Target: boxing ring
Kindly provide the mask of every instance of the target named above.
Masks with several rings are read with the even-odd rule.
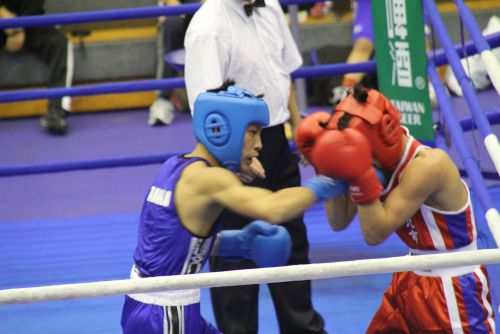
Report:
[[[398,256],[387,260],[389,252],[377,259],[335,259],[343,262],[324,263],[268,269],[257,269],[246,272],[206,273],[189,277],[163,277],[146,279],[136,282],[103,275],[102,282],[96,282],[90,266],[89,274],[83,277],[72,277],[70,284],[53,277],[37,287],[24,288],[23,280],[16,281],[15,275],[11,274],[4,268],[0,277],[12,277],[11,281],[0,292],[0,304],[29,303],[90,297],[121,295],[131,292],[141,292],[192,287],[222,286],[255,283],[278,282],[302,279],[322,279],[386,273],[397,271],[482,263],[491,264],[500,262],[500,252],[494,242],[499,244],[498,231],[500,224],[497,210],[486,185],[488,179],[498,180],[498,164],[494,162],[496,170],[484,172],[479,169],[469,144],[464,139],[464,132],[477,126],[489,153],[493,152],[493,160],[499,156],[495,146],[495,137],[492,128],[500,119],[498,111],[482,111],[472,87],[467,88],[468,81],[464,80],[464,92],[473,117],[457,119],[453,112],[453,106],[438,80],[435,67],[448,62],[452,65],[464,54],[459,52],[457,56],[448,56],[461,47],[446,42],[446,37],[439,36],[444,51],[437,51],[429,63],[429,76],[434,85],[442,111],[442,115],[458,153],[478,203],[485,211],[485,219],[490,231],[484,225],[482,235],[486,236],[485,247],[493,249],[475,251],[459,257],[448,254],[413,257]],[[60,179],[62,183],[70,181],[74,173],[98,173],[100,169],[108,177],[123,169],[110,169],[110,167],[128,167],[135,170],[141,166],[161,163],[173,153],[151,153],[147,155],[140,154],[140,148],[135,146],[136,155],[125,155],[111,158],[105,157],[84,160],[76,159],[53,163],[4,165],[0,169],[1,182],[29,182],[38,177],[50,178],[47,185]],[[166,79],[55,89],[41,89],[0,93],[0,103],[52,97],[89,95],[180,87],[184,86],[183,79]],[[164,8],[158,7],[136,10],[122,10],[63,15],[51,15],[0,21],[0,28],[20,26],[50,25],[116,19],[150,17],[194,12],[196,5],[182,5],[175,8]],[[374,71],[376,66],[373,61],[354,65],[333,64],[302,68],[294,73],[294,77],[307,78],[334,75],[356,71]],[[105,222],[110,224],[108,240],[121,233],[111,228],[119,229],[123,221],[134,219],[137,215],[125,215]],[[492,285],[498,284],[493,294],[498,307],[499,270],[497,265],[489,268],[497,273],[491,277]],[[438,34],[440,30],[439,16],[433,15],[433,1],[423,1],[430,9],[432,22]],[[144,188],[148,185],[157,166],[146,167],[149,173],[139,181]],[[486,38],[491,47],[500,46],[500,33]],[[6,236],[15,236],[15,227],[8,231],[2,230],[4,237],[1,244],[14,242]],[[309,218],[321,219],[321,209],[318,205],[307,214]],[[445,144],[445,134],[438,132],[436,145],[448,150]],[[466,43],[467,54],[478,51],[475,41]],[[9,247],[10,252],[3,253],[4,261],[9,256],[16,257],[16,247]],[[192,142],[189,137],[186,146],[170,152],[185,152]],[[29,228],[37,229],[34,222],[20,229],[29,234]],[[2,306],[4,316],[9,314],[7,310],[21,305]],[[125,260],[130,265],[132,251],[128,250]],[[10,269],[22,269],[23,254],[19,255],[21,265]],[[399,246],[395,255],[403,255],[403,248]],[[133,235],[124,237],[127,241],[135,240]],[[79,238],[69,230],[68,237]],[[113,246],[98,249],[113,251]],[[186,126],[190,122],[187,116],[183,121]],[[337,303],[334,295],[329,303]],[[128,271],[124,271],[122,277],[128,277]],[[328,245],[324,243],[323,248],[328,250]],[[53,304],[44,303],[48,308]],[[460,72],[457,78],[464,77]],[[142,202],[142,195],[137,204]],[[120,313],[120,308],[113,311]]]

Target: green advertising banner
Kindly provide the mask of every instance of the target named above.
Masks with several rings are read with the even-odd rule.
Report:
[[[394,105],[402,114],[402,123],[409,129],[411,134],[420,140],[433,141],[434,137],[431,106],[429,100],[426,65],[427,61],[426,55],[423,17],[422,0],[372,0],[372,12],[375,37],[375,54],[379,87],[380,91],[389,98]]]

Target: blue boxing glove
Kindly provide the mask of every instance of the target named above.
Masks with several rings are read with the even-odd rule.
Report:
[[[240,230],[230,230],[219,232],[219,243],[216,255],[225,257],[229,260],[238,261],[245,259],[253,260],[257,266],[261,267],[280,266],[286,264],[291,250],[291,238],[287,231],[284,227],[273,225],[261,220],[257,220],[249,224]]]
[[[286,265],[288,262],[292,247],[292,243],[290,235],[286,228],[280,226],[276,226],[277,228],[276,232],[272,235],[267,236],[257,235],[253,243],[252,252],[252,259],[258,267],[273,267]]]
[[[348,182],[343,180],[336,180],[326,176],[318,175],[304,182],[304,186],[312,191],[315,195],[319,202],[325,199],[334,198],[344,194],[349,194],[349,189]]]

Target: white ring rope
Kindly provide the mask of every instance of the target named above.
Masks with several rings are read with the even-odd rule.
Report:
[[[484,50],[480,55],[481,58],[488,74],[493,86],[496,90],[499,96],[500,94],[500,65],[499,61],[496,57],[492,50]]]
[[[500,249],[484,249],[486,250],[464,251],[459,254],[454,253],[408,256],[316,264],[286,266],[282,267],[253,269],[170,276],[84,283],[0,290],[0,304],[29,303],[47,301],[118,295],[199,288],[232,286],[267,283],[271,283],[362,275],[418,270],[423,270],[482,264],[500,263]]]
[[[498,174],[500,175],[500,145],[499,141],[497,137],[493,132],[485,137],[484,138],[484,143],[488,153],[490,157],[494,163],[495,166]]]

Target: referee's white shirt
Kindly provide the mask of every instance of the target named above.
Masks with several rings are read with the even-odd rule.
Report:
[[[189,102],[192,112],[197,95],[209,89],[218,88],[226,79],[232,79],[240,86],[249,90],[257,95],[264,94],[264,100],[268,103],[270,114],[270,126],[284,123],[291,117],[287,107],[290,91],[290,73],[302,65],[302,59],[289,28],[278,0],[266,0],[266,7],[254,8],[253,14],[248,18],[243,9],[244,0],[206,0],[200,9],[196,12],[189,25],[185,38],[186,57],[185,62],[185,79]]]

